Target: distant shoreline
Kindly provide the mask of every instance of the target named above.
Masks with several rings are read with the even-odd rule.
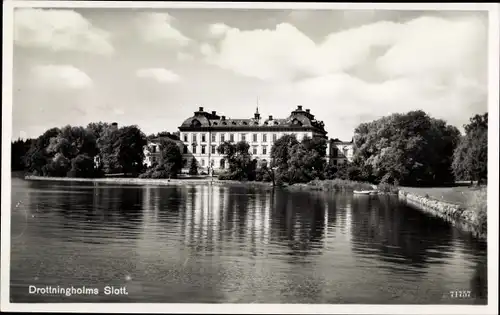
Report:
[[[26,180],[51,181],[60,181],[83,182],[101,183],[131,185],[149,185],[172,186],[182,185],[201,184],[210,184],[225,185],[229,184],[233,185],[258,186],[268,187],[272,188],[272,184],[267,182],[257,182],[251,181],[245,182],[225,180],[221,180],[209,177],[203,178],[158,179],[140,178],[84,178],[62,177],[51,177],[28,175],[23,178]]]

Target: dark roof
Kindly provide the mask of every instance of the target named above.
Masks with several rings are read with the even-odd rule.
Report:
[[[272,129],[274,127],[279,128],[283,127],[296,128],[301,128],[314,129],[319,132],[326,134],[324,127],[324,123],[315,119],[315,117],[308,111],[303,111],[300,105],[297,110],[291,112],[291,114],[288,118],[264,119],[251,118],[245,119],[233,119],[213,114],[216,112],[209,113],[201,110],[194,113],[194,115],[185,120],[179,128],[180,130],[201,129],[224,129],[230,127],[235,127],[242,130],[248,129],[252,129],[257,127],[268,128]]]

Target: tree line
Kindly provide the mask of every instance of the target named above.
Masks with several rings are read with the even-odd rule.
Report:
[[[458,180],[468,180],[483,183],[487,180],[487,142],[488,114],[476,115],[470,119],[470,123],[464,126],[465,135],[461,135],[457,128],[447,124],[444,120],[432,118],[423,111],[418,110],[400,114],[393,114],[358,126],[354,133],[354,157],[352,162],[336,165],[326,160],[327,150],[327,140],[319,137],[306,137],[300,141],[292,134],[287,134],[278,139],[271,148],[270,161],[255,159],[250,152],[250,145],[243,141],[235,143],[223,142],[216,150],[224,156],[228,168],[218,177],[225,180],[271,181],[290,184],[336,178],[396,185],[419,186],[452,183]],[[175,140],[179,140],[179,134],[166,132],[145,136],[137,126],[128,126],[113,129],[108,123],[90,123],[86,128],[69,126],[49,129],[37,139],[19,140],[12,143],[12,170],[22,169],[36,175],[50,176],[95,177],[105,174],[122,173],[149,178],[176,178],[184,165],[182,153]],[[149,168],[143,166],[144,148],[150,139],[161,137],[159,162]],[[189,174],[198,175],[198,166],[194,158],[189,166]],[[95,167],[93,158],[97,156],[100,163]]]

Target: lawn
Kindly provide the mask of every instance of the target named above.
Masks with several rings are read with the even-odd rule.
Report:
[[[455,187],[414,187],[401,187],[401,189],[407,192],[418,195],[423,196],[428,195],[429,198],[446,202],[459,205],[466,206],[468,203],[479,189],[478,187],[457,186]]]

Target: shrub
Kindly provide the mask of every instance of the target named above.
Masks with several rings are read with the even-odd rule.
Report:
[[[386,183],[380,183],[377,187],[377,189],[381,192],[387,193],[396,194],[399,192],[399,188],[397,186]]]

